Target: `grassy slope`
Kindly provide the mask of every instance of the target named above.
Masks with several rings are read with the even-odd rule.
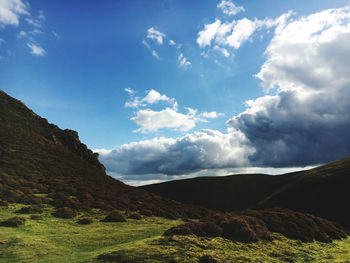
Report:
[[[201,238],[194,236],[178,236],[163,238],[141,243],[136,247],[132,245],[127,246],[125,249],[119,250],[101,257],[105,262],[113,262],[124,263],[128,262],[137,263],[157,263],[172,262],[197,263],[200,257],[204,255],[210,255],[219,262],[231,263],[248,262],[293,262],[297,263],[312,262],[322,262],[326,263],[333,262],[350,262],[350,238],[332,243],[321,243],[317,242],[307,243],[288,239],[281,235],[275,233],[273,242],[265,241],[260,241],[256,243],[246,243],[234,242],[221,238]]]
[[[156,263],[165,262],[197,262],[202,255],[211,255],[221,262],[350,262],[350,238],[330,243],[322,243],[318,242],[306,243],[288,239],[278,234],[274,234],[274,242],[262,241],[249,244],[234,242],[221,238],[203,238],[192,236],[161,237],[162,232],[171,227],[180,224],[181,220],[169,220],[153,217],[136,220],[129,219],[124,223],[103,223],[98,221],[105,215],[98,210],[94,210],[90,214],[84,213],[73,219],[59,219],[51,216],[52,208],[45,208],[42,220],[35,221],[30,219],[30,215],[24,215],[27,219],[26,225],[16,228],[0,227],[0,262],[99,262],[95,259],[100,255],[100,259],[107,262],[152,262]],[[13,204],[8,208],[0,207],[0,221],[16,215],[15,211],[24,205]],[[76,220],[84,216],[91,216],[96,220],[90,225],[77,225]]]
[[[95,219],[91,225],[80,225],[76,223],[77,219],[87,215],[87,213],[81,214],[75,218],[71,219],[62,219],[51,217],[52,208],[46,208],[43,214],[43,220],[31,220],[29,215],[19,215],[27,218],[26,225],[16,228],[4,227],[0,227],[0,262],[88,262],[100,254],[105,253],[109,251],[126,247],[135,246],[137,241],[158,237],[166,230],[171,227],[182,222],[178,220],[167,220],[162,218],[150,217],[139,220],[128,219],[126,223],[108,223],[98,222],[106,215],[96,210],[88,215]],[[17,216],[14,212],[24,205],[17,204],[12,205],[8,208],[0,207],[0,222],[10,217]]]

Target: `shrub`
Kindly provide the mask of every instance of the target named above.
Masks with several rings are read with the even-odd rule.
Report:
[[[85,225],[93,223],[93,218],[89,217],[88,218],[84,218],[77,221],[78,224]]]
[[[122,214],[117,211],[114,211],[112,212],[108,215],[105,217],[106,218],[100,221],[104,222],[124,222],[126,221],[124,217],[123,218]]]
[[[140,214],[136,212],[132,212],[131,214],[130,212],[129,218],[139,220],[141,219],[141,215]]]
[[[5,207],[9,206],[9,203],[8,202],[4,200],[0,200],[0,206],[7,206]]]
[[[24,217],[19,217],[15,216],[17,217],[13,217],[6,220],[0,223],[1,226],[12,227],[17,227],[21,225],[24,225],[26,220]]]
[[[55,213],[53,214],[55,217],[64,218],[71,218],[76,216],[76,212],[70,208],[68,207],[65,207],[57,209]]]
[[[216,259],[209,255],[204,255],[199,259],[198,263],[216,263],[217,261]]]
[[[149,216],[147,217],[153,216],[153,212],[151,210],[147,209],[144,209],[140,211],[140,215],[141,214],[145,216]]]
[[[27,214],[32,214],[36,213],[37,214],[41,214],[43,211],[40,207],[36,206],[29,206],[27,207],[23,207],[17,211],[16,212],[16,213]]]

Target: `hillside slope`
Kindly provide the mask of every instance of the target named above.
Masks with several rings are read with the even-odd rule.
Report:
[[[262,208],[281,207],[311,213],[337,222],[350,229],[350,214],[347,203],[350,198],[349,190],[350,186],[350,157],[342,160],[337,161],[310,170],[276,176],[258,174],[238,175],[234,175],[222,177],[206,177],[174,181],[151,185],[143,186],[141,188],[156,194],[168,197],[186,203],[201,205],[210,208],[216,208],[222,211],[237,211],[252,208]]]
[[[188,205],[184,205],[127,185],[106,175],[104,167],[98,160],[98,156],[79,141],[77,132],[70,130],[62,130],[55,125],[48,123],[46,119],[41,118],[29,109],[21,102],[9,96],[0,90],[0,200],[29,204],[49,203],[57,207],[67,206],[76,209],[82,209],[99,208],[107,210],[117,209],[124,210],[138,210],[147,214],[151,214],[173,218],[178,217],[196,217],[206,214],[209,210]]]

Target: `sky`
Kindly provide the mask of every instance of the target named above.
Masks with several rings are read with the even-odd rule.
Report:
[[[100,161],[105,165],[108,174],[131,185],[138,185],[198,176],[261,172],[276,174],[303,169],[350,156],[350,2],[343,0],[326,1],[228,0],[189,1],[183,0],[133,0],[105,1],[101,4],[95,1],[23,0],[0,0],[0,88],[12,96],[22,101],[35,112],[63,129],[69,128],[78,131],[80,140],[99,154]]]

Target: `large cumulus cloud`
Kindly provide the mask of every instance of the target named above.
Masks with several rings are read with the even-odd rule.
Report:
[[[280,167],[305,165],[322,163],[350,155],[350,20],[350,7],[341,9],[331,9],[296,20],[277,30],[274,37],[266,51],[267,60],[256,77],[261,80],[262,87],[266,90],[272,90],[276,94],[262,97],[247,103],[249,109],[228,121],[234,128],[242,131],[257,151],[250,158],[253,165],[258,165]]]
[[[226,133],[210,130],[198,131],[176,139],[162,138],[131,143],[109,151],[99,150],[101,160],[106,166],[108,171],[120,174],[157,174],[180,175],[204,169],[215,169],[256,166],[269,167],[286,167],[315,165],[350,155],[350,11],[350,7],[327,10],[279,24],[265,53],[267,59],[255,77],[261,80],[261,87],[269,93],[262,97],[246,102],[248,109],[226,122],[231,126]]]
[[[109,171],[115,172],[121,174],[155,174],[159,173],[168,175],[183,174],[203,169],[211,169],[246,166],[249,163],[247,157],[253,153],[254,149],[247,147],[241,147],[247,143],[244,135],[237,131],[231,130],[227,133],[223,133],[213,130],[203,130],[192,133],[176,139],[168,138],[155,138],[151,140],[146,140],[123,145],[111,151],[101,150],[96,150],[100,155],[100,159],[106,166]]]

